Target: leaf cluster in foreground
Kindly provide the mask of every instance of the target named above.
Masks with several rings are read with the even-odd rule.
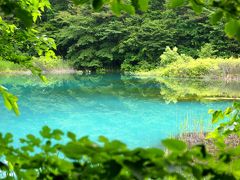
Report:
[[[188,147],[184,142],[176,139],[166,139],[161,142],[165,150],[158,148],[144,148],[128,149],[124,143],[116,140],[111,141],[101,135],[97,144],[86,137],[78,139],[74,133],[68,132],[66,137],[61,130],[52,130],[46,126],[40,131],[40,136],[28,135],[24,138],[20,138],[21,146],[16,148],[13,144],[13,136],[10,134],[0,135],[0,157],[5,160],[0,162],[0,166],[2,177],[8,179],[18,178],[19,179],[167,179],[171,178],[176,179],[240,179],[240,146],[234,147],[228,147],[224,144],[224,140],[228,135],[233,134],[239,135],[240,112],[240,107],[239,103],[234,103],[233,106],[228,108],[224,111],[212,111],[213,115],[213,123],[223,118],[225,119],[225,123],[220,124],[214,132],[210,133],[208,138],[213,138],[217,149],[213,154],[208,152],[205,145],[196,145],[192,147]],[[68,141],[65,145],[61,140],[66,139],[68,136]]]

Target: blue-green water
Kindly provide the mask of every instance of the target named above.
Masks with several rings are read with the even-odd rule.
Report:
[[[209,129],[211,115],[208,114],[208,109],[222,109],[231,104],[229,101],[208,102],[204,102],[193,100],[180,101],[176,103],[166,103],[166,98],[162,93],[164,88],[166,92],[166,85],[157,81],[150,79],[146,79],[142,80],[128,76],[114,75],[64,75],[60,76],[49,76],[49,85],[44,85],[36,78],[29,76],[0,77],[0,82],[4,84],[10,91],[19,97],[19,103],[21,114],[18,118],[11,112],[7,111],[2,104],[2,100],[0,105],[1,111],[0,121],[1,133],[11,132],[17,138],[30,133],[37,134],[43,125],[47,125],[52,128],[57,128],[65,131],[74,131],[79,137],[87,135],[93,140],[97,140],[98,136],[103,135],[111,139],[117,139],[123,141],[130,147],[144,147],[159,146],[161,139],[168,137],[177,135],[185,130],[194,131],[200,128]]]

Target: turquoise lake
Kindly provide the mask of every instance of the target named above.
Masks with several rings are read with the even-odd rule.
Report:
[[[208,114],[208,109],[223,109],[232,103],[229,101],[215,101],[199,100],[198,96],[191,91],[200,90],[195,84],[195,89],[186,89],[182,92],[178,92],[175,88],[180,82],[184,87],[188,87],[187,82],[186,84],[180,80],[177,85],[175,80],[172,81],[173,89],[170,88],[168,84],[149,78],[141,79],[129,76],[125,76],[118,74],[111,74],[107,75],[56,75],[48,76],[49,81],[48,85],[43,83],[36,77],[28,76],[0,76],[0,82],[19,98],[19,104],[21,115],[17,118],[14,113],[4,109],[2,99],[0,104],[1,112],[0,121],[1,133],[12,132],[15,138],[18,138],[28,134],[38,134],[42,126],[47,125],[51,128],[58,128],[65,132],[70,131],[76,133],[79,137],[88,135],[92,140],[97,140],[98,136],[103,135],[111,139],[117,139],[123,141],[130,147],[156,147],[160,146],[160,141],[164,138],[175,136],[183,132],[200,131],[206,131],[211,129],[211,115]],[[205,87],[219,95],[228,93],[232,96],[237,96],[240,88],[239,84],[233,84],[224,85],[220,82],[221,92],[218,92],[216,87],[211,84]],[[178,101],[172,98],[175,94]]]

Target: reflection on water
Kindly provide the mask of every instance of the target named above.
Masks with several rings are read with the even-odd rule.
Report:
[[[158,146],[161,139],[170,136],[177,135],[182,129],[182,124],[188,122],[189,130],[193,130],[198,122],[203,122],[204,129],[209,129],[209,121],[210,117],[207,113],[208,109],[222,109],[232,103],[229,101],[206,101],[209,97],[228,98],[235,98],[239,97],[240,88],[239,83],[233,83],[193,81],[174,80],[154,78],[148,78],[142,79],[129,76],[122,76],[119,74],[113,74],[109,75],[57,75],[48,77],[50,83],[46,84],[41,83],[36,77],[26,76],[0,76],[0,83],[5,85],[13,93],[19,97],[19,103],[21,112],[21,116],[16,118],[14,114],[9,112],[1,106],[0,126],[3,132],[12,132],[15,136],[19,137],[28,133],[36,134],[43,125],[48,125],[53,128],[59,128],[65,131],[73,131],[80,136],[89,135],[91,139],[96,139],[100,135],[104,135],[112,139],[118,139],[127,143],[130,147],[143,146]]]

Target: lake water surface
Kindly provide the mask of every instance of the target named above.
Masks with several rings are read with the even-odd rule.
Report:
[[[232,103],[229,101],[206,101],[210,97],[239,97],[240,84],[228,84],[216,82],[212,82],[207,85],[203,82],[194,80],[190,82],[181,80],[162,81],[157,79],[151,78],[140,79],[129,76],[122,76],[119,74],[111,74],[107,75],[60,75],[49,76],[49,84],[42,84],[38,78],[30,76],[0,76],[0,83],[7,87],[10,91],[19,97],[19,103],[21,114],[18,118],[11,112],[7,111],[3,106],[2,100],[0,105],[1,111],[0,121],[1,133],[12,132],[17,139],[27,134],[38,134],[42,126],[47,125],[52,128],[58,128],[65,132],[72,131],[80,137],[87,135],[93,140],[97,140],[98,136],[103,135],[111,139],[117,139],[123,141],[130,147],[156,147],[160,145],[161,139],[177,135],[182,132],[188,131],[205,130],[211,129],[210,122],[211,117],[208,113],[208,109],[223,109]]]

